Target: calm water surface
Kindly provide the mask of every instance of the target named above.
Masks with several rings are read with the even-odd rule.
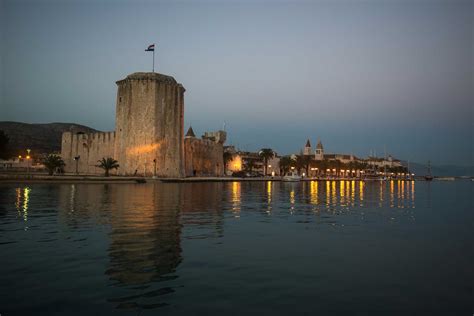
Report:
[[[0,184],[0,311],[1,315],[145,315],[199,315],[218,314],[241,315],[295,314],[322,315],[473,315],[473,183],[465,181],[427,183],[423,182],[395,181],[386,183],[334,182],[279,183],[275,182],[166,184]]]

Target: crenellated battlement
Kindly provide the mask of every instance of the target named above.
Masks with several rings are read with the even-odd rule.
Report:
[[[115,134],[114,130],[109,132],[81,133],[64,132],[62,138],[61,155],[66,165],[64,171],[73,173],[76,172],[76,166],[81,173],[94,174],[102,173],[103,171],[96,167],[97,161],[103,158],[112,157],[113,159],[115,144]]]
[[[172,77],[157,73],[138,72],[129,75],[125,78],[116,82],[117,86],[115,125],[115,131],[90,133],[83,133],[65,132],[62,136],[61,155],[66,164],[65,171],[73,173],[77,172],[83,174],[100,174],[102,170],[96,167],[98,160],[109,157],[117,160],[120,166],[116,173],[120,175],[131,175],[169,177],[174,177],[178,178],[194,174],[218,176],[223,174],[223,144],[226,138],[226,133],[222,131],[207,133],[200,139],[187,137],[185,142],[183,129],[184,121],[184,87]]]

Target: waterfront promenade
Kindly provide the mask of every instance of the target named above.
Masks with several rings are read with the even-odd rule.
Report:
[[[227,177],[198,177],[176,178],[143,177],[123,176],[109,176],[109,177],[93,175],[54,175],[52,176],[45,174],[6,173],[0,174],[0,182],[6,182],[10,183],[15,182],[49,182],[72,183],[78,182],[85,183],[94,183],[98,182],[107,183],[134,183],[153,182],[176,183],[211,182],[247,182],[270,181],[278,182],[283,181],[281,177],[277,176],[273,177],[269,176],[265,177],[245,177],[245,178],[226,176]],[[303,178],[299,181],[386,181],[381,179],[348,178],[334,177],[329,178],[325,177],[309,177],[307,178]],[[387,180],[424,181],[424,177],[416,177],[413,179],[389,179]]]

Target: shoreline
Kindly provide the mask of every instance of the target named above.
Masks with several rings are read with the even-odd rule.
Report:
[[[110,176],[110,177],[90,175],[55,175],[51,176],[43,174],[28,175],[24,174],[0,174],[0,183],[136,183],[141,184],[151,182],[174,183],[186,183],[209,182],[264,182],[268,181],[277,182],[284,182],[281,177],[264,177],[248,178],[226,177],[199,177],[177,178],[130,177],[124,176]],[[334,178],[330,179],[324,178],[304,178],[297,182],[322,181],[353,181],[374,182],[397,181],[426,181],[421,178],[409,179],[391,179],[385,180],[371,179],[349,178]],[[464,178],[456,177],[454,178],[462,180]],[[439,180],[443,180],[441,176]]]

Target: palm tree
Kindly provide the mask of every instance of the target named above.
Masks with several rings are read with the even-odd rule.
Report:
[[[283,156],[285,157],[281,157],[279,165],[280,165],[281,173],[283,175],[285,175],[289,170],[293,164],[293,160],[288,156]]]
[[[109,175],[109,170],[114,169],[118,169],[119,167],[118,161],[110,157],[106,158],[105,157],[100,160],[98,160],[99,164],[95,166],[105,170],[105,176],[108,177]]]
[[[302,155],[301,161],[306,171],[306,176],[309,177],[309,170],[312,160],[312,156],[308,155]]]
[[[225,151],[223,154],[224,170],[224,174],[226,174],[227,168],[228,163],[233,159],[233,157],[232,153]]]
[[[250,173],[251,173],[256,166],[256,164],[254,159],[247,159],[244,163],[244,170]]]
[[[298,172],[298,174],[301,174],[301,169],[307,168],[306,167],[306,159],[304,155],[301,154],[296,156],[295,165],[296,168]]]
[[[275,154],[273,150],[269,148],[262,148],[259,153],[259,156],[263,159],[264,165],[264,175],[266,176],[267,174],[268,160],[274,157]]]
[[[64,161],[62,159],[59,155],[54,154],[50,154],[43,159],[42,162],[48,171],[48,175],[53,175],[55,171],[59,168],[63,168],[65,165]]]

